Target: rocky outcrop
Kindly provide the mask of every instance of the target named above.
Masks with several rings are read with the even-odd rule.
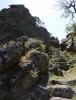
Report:
[[[25,63],[21,63],[23,64],[20,63],[19,65],[16,65],[18,66],[14,68],[10,71],[8,71],[2,81],[3,84],[6,85],[11,86],[15,84],[20,78],[24,76],[30,71],[34,69],[35,69],[34,65],[31,60]]]
[[[0,100],[70,100],[73,96],[75,93],[72,89],[72,87],[66,85],[72,84],[76,82],[76,80],[68,81],[71,83],[55,80],[53,80],[49,82],[49,75],[51,72],[51,75],[54,74],[58,76],[63,76],[64,74],[63,70],[68,70],[69,68],[68,63],[69,65],[68,61],[64,55],[60,49],[59,46],[60,46],[59,41],[58,39],[53,37],[52,35],[50,38],[49,32],[43,27],[39,25],[37,21],[41,21],[35,17],[31,16],[32,15],[28,12],[30,11],[22,5],[10,5],[10,8],[4,9],[0,11],[0,37],[1,35],[0,42],[1,40],[2,44],[0,44]],[[73,38],[71,42],[73,42],[71,46],[72,46],[75,48],[75,38]],[[9,41],[8,43],[4,43],[7,41]],[[68,46],[68,43],[66,43],[66,46]],[[51,88],[49,87],[50,85],[51,87]],[[48,55],[47,53],[48,51]],[[50,62],[49,60],[50,58]],[[49,70],[49,74],[48,72]]]
[[[68,34],[65,39],[64,38],[61,44],[61,48],[64,49],[66,48],[67,50],[72,51],[76,51],[76,33],[74,32],[75,33],[71,32],[73,33]]]
[[[5,84],[1,84],[0,85],[0,100],[11,100],[9,99],[14,100],[25,100],[23,99],[28,100],[28,99],[33,97],[32,96],[31,94],[33,94],[31,90],[32,90],[34,85],[35,85],[36,82],[38,77],[35,71],[31,70],[33,71],[31,71],[27,74],[23,72],[25,70],[21,71],[21,69],[18,69],[14,70],[8,73],[4,74],[0,76],[0,83],[2,83],[1,82]],[[2,96],[1,94],[2,91]],[[2,82],[1,80],[2,78]]]
[[[42,40],[46,43],[49,42],[50,37],[50,33],[45,28],[41,26],[39,26],[35,23],[38,23],[36,17],[34,17],[30,14],[28,9],[23,6],[25,5],[10,5],[10,8],[5,9],[7,8],[5,8],[0,11],[0,42],[5,42],[23,35],[27,35],[29,37],[35,37]]]
[[[23,49],[23,48],[20,43],[12,42],[6,45],[3,46],[5,47],[0,48],[0,72],[3,72],[5,69],[5,71],[9,68],[14,67],[12,66],[16,66],[16,63],[17,65],[20,61],[22,55]]]
[[[27,41],[27,37],[25,36],[23,36],[17,39],[19,40],[16,41],[12,41],[7,43],[0,47],[0,73],[4,71],[8,71],[7,70],[12,68],[10,67],[15,67],[20,61],[21,58],[23,54],[24,49],[23,44],[24,43],[20,40],[23,39],[24,42]]]
[[[32,39],[31,37],[29,40],[27,36],[23,36],[19,38],[18,37],[15,41],[11,41],[1,46],[0,51],[0,73],[8,70],[9,69],[13,68],[11,67],[16,67],[16,65],[18,65],[21,61],[21,60],[24,55],[24,59],[25,58],[28,58],[27,60],[25,59],[23,63],[24,63],[28,60],[28,61],[31,60],[34,64],[37,69],[41,72],[47,72],[48,70],[48,61],[49,61],[47,56],[44,52],[43,47],[44,46],[40,40]],[[28,56],[29,57],[26,57],[26,52]],[[28,51],[29,53],[29,54],[27,53]]]
[[[34,39],[30,38],[29,40],[27,36],[23,36],[18,38],[14,41],[11,41],[5,44],[1,44],[0,51],[0,83],[0,100],[10,100],[12,98],[14,100],[45,100],[49,100],[50,96],[50,89],[46,88],[43,84],[47,84],[48,80],[48,58],[44,51],[42,49],[40,45],[40,43],[43,43],[39,40]],[[22,59],[25,58],[24,60]],[[1,94],[2,91],[2,96]]]

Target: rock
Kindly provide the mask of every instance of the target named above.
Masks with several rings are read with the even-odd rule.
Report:
[[[28,9],[23,6],[25,5],[10,5],[10,6],[9,8],[5,8],[0,11],[0,34],[1,32],[0,37],[0,42],[4,42],[8,41],[12,39],[12,40],[17,38],[18,37],[25,35],[27,35],[29,37],[34,37],[39,39],[43,41],[48,44],[50,39],[50,33],[46,30],[48,29],[46,29],[40,25],[38,26],[36,23],[40,24],[39,23],[38,21],[37,23],[37,17],[34,17],[30,14]],[[40,18],[39,20],[41,21]]]
[[[70,99],[63,98],[57,97],[53,97],[49,100],[72,100]]]
[[[66,45],[68,46],[66,46],[67,50],[69,50],[76,51],[76,33],[73,32],[67,35],[67,37]]]
[[[63,76],[63,71],[60,69],[58,69],[58,76]]]
[[[20,64],[15,68],[11,71],[9,71],[3,79],[4,84],[9,85],[7,86],[11,86],[16,83],[19,79],[27,74],[27,73],[35,68],[32,62],[33,61],[29,61],[26,63],[22,63]]]
[[[65,85],[72,85],[76,83],[76,78],[72,78],[67,80],[65,79],[60,79],[52,80],[48,83],[54,84]]]
[[[13,87],[11,87],[11,92],[13,93],[13,97],[14,97],[18,100],[25,100],[29,99],[30,95],[31,92],[32,94],[31,89],[32,91],[33,87],[36,83],[38,77],[34,71],[33,73],[31,72],[29,73],[23,77],[19,79]]]
[[[0,86],[0,100],[5,100],[7,98],[5,98],[8,94],[11,95],[11,94],[7,88],[8,87],[2,86]]]
[[[58,85],[63,85],[65,84],[60,81],[56,80],[51,80],[49,83],[53,85],[60,84]]]
[[[50,94],[50,89],[46,88],[42,86],[38,85],[37,87],[36,85],[35,92],[37,96],[38,100],[49,100]]]
[[[53,74],[58,75],[58,69],[56,65],[57,64],[53,64],[49,66],[51,73],[55,73]]]
[[[71,99],[73,97],[74,93],[74,92],[70,86],[64,85],[54,85],[56,86],[52,87],[51,92],[53,96],[66,98]]]
[[[64,51],[66,49],[66,45],[65,40],[64,38],[60,45],[61,50]]]
[[[57,65],[55,64],[53,64],[49,66],[49,71],[52,71],[50,72],[58,76],[63,76],[63,73],[61,69],[58,69]]]
[[[71,32],[71,34],[70,32],[62,42],[61,44],[63,45],[63,44],[67,47],[65,49],[68,51],[74,51],[75,53],[76,49],[76,33],[75,32]]]
[[[66,71],[68,70],[70,66],[67,61],[65,57],[61,56],[57,59],[57,64],[58,64],[60,69]]]
[[[52,46],[54,46],[58,48],[60,44],[59,45],[59,41],[58,38],[56,38],[52,36],[50,39],[50,42]]]
[[[42,73],[47,73],[49,67],[48,66],[48,60],[49,62],[48,58],[45,53],[39,51],[35,51],[30,54],[30,58],[34,64],[37,69]]]
[[[25,48],[27,48],[27,50],[34,49],[36,49],[40,51],[45,52],[45,44],[44,46],[43,41],[33,38],[29,38],[27,42],[25,42]]]
[[[18,100],[28,100],[30,96],[31,98],[32,96],[31,97],[33,87],[36,83],[38,77],[35,71],[31,70],[33,71],[31,71],[27,74],[22,73],[24,74],[20,73],[22,74],[18,73],[20,72],[16,72],[15,74],[15,72],[8,74],[8,77],[10,77],[10,81],[13,83],[15,78],[17,78],[15,83],[10,85],[9,82],[7,85],[5,81],[4,80],[5,84],[1,85],[0,83],[0,100],[9,100],[10,97],[10,100],[15,100],[13,99]],[[21,77],[19,76],[21,75]],[[7,78],[6,76],[5,78]]]
[[[15,42],[19,42],[22,43],[23,49],[22,55],[23,54],[24,56],[27,51],[27,48],[25,46],[25,42],[28,41],[28,36],[24,35],[25,36],[18,37],[15,41]]]
[[[6,71],[7,70],[15,66],[15,68],[17,64],[20,63],[21,58],[24,54],[25,56],[25,54],[27,50],[24,46],[25,42],[29,39],[28,38],[27,36],[22,36],[18,38],[14,41],[9,41],[9,42],[5,44],[2,44],[1,48],[0,46],[0,72]]]
[[[42,72],[38,73],[38,79],[36,83],[37,84],[38,84],[45,87],[47,86],[49,78],[49,73],[48,72],[46,73],[40,73]]]
[[[24,35],[25,36],[18,37],[16,40],[16,42],[20,42],[24,44],[27,40],[28,42],[28,36]]]
[[[22,43],[13,41],[12,41],[8,43],[4,45],[2,45],[4,46],[0,48],[0,73],[7,70],[7,69],[11,69],[9,68],[16,66],[20,61],[22,55],[23,49]]]
[[[72,85],[76,83],[76,77],[75,79],[71,79],[67,81],[68,86],[69,85]]]

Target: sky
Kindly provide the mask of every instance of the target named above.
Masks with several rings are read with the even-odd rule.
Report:
[[[59,10],[56,6],[57,0],[0,0],[0,9],[7,8],[10,6],[8,5],[15,4],[24,4],[24,6],[28,8],[31,14],[31,15],[39,17],[44,23],[44,25],[49,32],[53,34],[52,35],[59,38],[59,40],[60,40],[66,37],[66,33],[65,28],[66,30],[66,24],[68,23],[68,19],[61,18],[61,10]]]

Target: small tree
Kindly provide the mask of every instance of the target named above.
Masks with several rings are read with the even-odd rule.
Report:
[[[66,31],[67,33],[71,33],[76,32],[76,18],[75,20],[76,14],[76,0],[59,0],[58,3],[58,7],[62,9],[60,10],[63,10],[63,15],[66,19],[67,18],[71,16],[72,19],[70,21],[70,25],[69,23],[66,27]]]
[[[71,15],[73,19],[76,14],[76,0],[59,0],[58,4],[60,8],[64,10],[65,17],[69,17],[69,15]]]

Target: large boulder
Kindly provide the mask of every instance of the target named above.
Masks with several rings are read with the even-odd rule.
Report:
[[[26,48],[24,46],[25,42],[29,39],[28,38],[27,36],[23,36],[18,38],[14,41],[9,41],[8,43],[4,44],[3,43],[1,47],[0,45],[0,72],[7,71],[5,70],[12,68],[10,67],[15,67],[20,61],[23,54],[24,53],[25,55]]]
[[[6,73],[5,74],[3,78],[1,75],[0,80],[3,80],[1,81],[0,81],[1,83],[6,85],[11,86],[17,82],[19,79],[20,81],[20,78],[25,76],[26,75],[32,70],[35,68],[31,60],[25,63],[21,63],[16,67],[14,69],[10,70]]]
[[[33,70],[29,71],[30,72],[26,74],[26,72],[24,75],[24,71],[23,71],[18,68],[19,69],[14,70],[9,73],[5,75],[3,73],[2,78],[0,75],[0,100],[28,100],[30,97],[31,99],[30,100],[34,100],[32,99],[33,95],[32,91],[34,84],[35,86],[38,77],[37,73],[36,75],[37,72]],[[1,79],[3,79],[4,84],[1,84]]]
[[[27,41],[28,37],[27,36],[23,36],[19,38],[15,41],[11,41],[5,44],[0,47],[0,72],[6,71],[6,70],[11,68],[12,67],[16,66],[16,63],[17,65],[20,61],[24,51],[26,51],[24,47],[24,43]]]
[[[13,41],[11,41],[11,42],[4,45],[2,45],[4,46],[0,48],[0,72],[6,71],[7,69],[12,67],[16,66],[16,63],[17,65],[20,61],[22,55],[23,49],[22,43],[17,42]]]

